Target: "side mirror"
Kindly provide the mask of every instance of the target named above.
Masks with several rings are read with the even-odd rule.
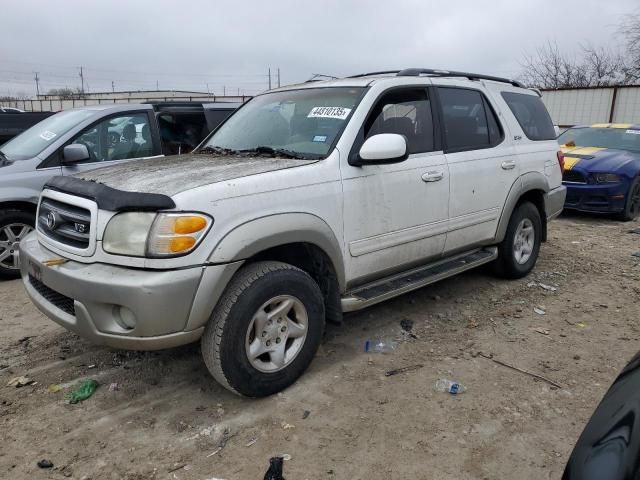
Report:
[[[63,165],[70,165],[84,161],[89,160],[90,158],[89,152],[85,144],[72,144],[64,147],[63,152]]]
[[[405,160],[408,156],[408,151],[406,138],[402,135],[387,133],[374,135],[365,141],[360,149],[357,164],[361,165],[368,164],[380,164],[397,163]]]

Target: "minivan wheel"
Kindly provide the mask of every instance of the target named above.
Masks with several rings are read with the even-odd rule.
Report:
[[[14,209],[5,209],[0,211],[0,279],[14,279],[20,277],[18,253],[18,247],[21,240],[34,229],[34,216],[25,211]]]
[[[250,397],[263,397],[279,392],[295,382],[309,366],[320,344],[324,330],[325,320],[323,297],[317,284],[306,272],[286,263],[270,261],[249,264],[238,271],[227,287],[214,310],[201,340],[202,355],[209,371],[218,382],[235,393]]]
[[[505,237],[498,248],[498,258],[494,265],[496,273],[504,278],[516,279],[526,276],[534,267],[538,256],[541,242],[542,223],[538,209],[530,202],[523,202],[513,212],[508,225]]]

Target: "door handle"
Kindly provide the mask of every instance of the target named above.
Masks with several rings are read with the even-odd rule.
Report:
[[[506,161],[502,162],[501,167],[502,169],[506,170],[510,170],[516,167],[516,162],[513,160],[509,160],[511,161]]]
[[[425,173],[421,176],[421,177],[424,182],[435,182],[443,179],[444,175],[444,173],[440,171],[430,171]]]

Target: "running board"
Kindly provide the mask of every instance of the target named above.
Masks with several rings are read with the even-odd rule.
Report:
[[[364,285],[346,293],[341,300],[342,312],[349,312],[361,309],[383,301],[420,288],[433,283],[490,262],[496,259],[498,255],[497,247],[489,247],[463,253],[454,257],[414,269]]]

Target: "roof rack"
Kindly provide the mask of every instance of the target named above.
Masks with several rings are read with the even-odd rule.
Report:
[[[467,78],[471,80],[487,80],[511,84],[511,85],[522,88],[524,86],[517,81],[505,78],[487,75],[464,72],[421,68],[410,68],[402,70],[373,72],[355,75],[348,77],[349,78],[356,78],[375,75],[390,74],[394,74],[397,76],[415,76],[426,75],[438,77],[458,77]]]

